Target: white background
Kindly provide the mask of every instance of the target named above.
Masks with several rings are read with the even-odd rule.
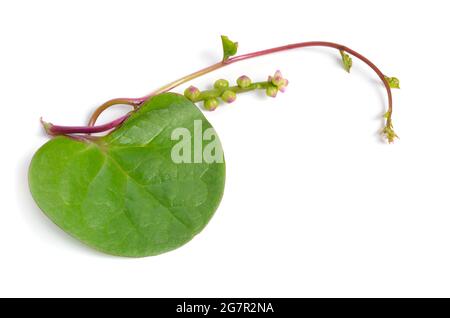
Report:
[[[450,296],[450,156],[449,51],[448,32],[450,25],[445,1],[286,1],[224,1],[2,1],[0,5],[0,94],[2,121],[0,240],[0,296],[141,296],[178,297],[371,296]],[[223,201],[207,228],[186,246],[160,256],[137,259],[119,258],[98,253],[67,235],[42,214],[29,195],[26,172],[33,153],[47,140],[38,121],[40,116],[54,124],[83,125],[94,108],[111,97],[139,97],[168,82],[220,60],[222,33],[239,42],[240,53],[306,40],[326,40],[345,44],[372,59],[385,74],[400,77],[402,89],[394,91],[394,126],[401,139],[391,146],[381,142],[378,135],[386,105],[385,91],[373,71],[355,59],[351,75],[343,71],[338,52],[331,49],[302,49],[235,64],[192,82],[203,90],[217,78],[234,79],[244,73],[259,81],[279,68],[291,82],[286,93],[272,99],[253,93],[239,96],[236,102],[206,115],[221,136],[227,162],[227,182]],[[102,121],[113,118],[126,109],[115,108]],[[187,84],[174,91],[182,92]]]

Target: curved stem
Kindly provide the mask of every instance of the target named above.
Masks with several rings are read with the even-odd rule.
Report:
[[[318,46],[321,47],[329,47],[349,53],[367,64],[378,76],[384,85],[386,89],[388,100],[388,109],[386,113],[386,126],[392,126],[391,118],[393,105],[392,100],[392,95],[390,87],[384,75],[374,63],[361,54],[343,45],[331,42],[317,41],[312,41],[286,45],[236,56],[232,57],[227,60],[219,62],[195,72],[180,78],[170,83],[165,85],[149,94],[140,98],[122,98],[110,100],[99,107],[92,116],[89,122],[91,126],[85,127],[76,127],[52,126],[52,130],[53,134],[87,133],[107,131],[120,125],[129,115],[124,116],[107,124],[97,126],[93,126],[99,115],[106,109],[116,104],[123,103],[137,107],[153,96],[169,91],[187,82],[218,69],[234,63],[256,57],[293,49]]]
[[[148,98],[117,98],[108,101],[103,104],[97,108],[93,114],[92,114],[88,124],[91,127],[95,125],[95,123],[102,112],[112,106],[121,104],[122,105],[128,105],[132,106],[135,110],[140,104]]]
[[[166,92],[180,85],[207,73],[220,68],[237,62],[256,57],[270,54],[283,51],[307,47],[312,47],[316,46],[323,47],[329,47],[349,53],[367,64],[378,76],[384,85],[387,93],[388,101],[388,114],[392,114],[393,103],[391,89],[384,75],[378,67],[366,57],[352,49],[349,48],[343,45],[331,42],[317,41],[312,41],[306,42],[297,43],[249,53],[229,58],[228,60],[217,63],[209,67],[183,77],[162,87],[146,96],[152,96]],[[388,119],[390,122],[390,115]]]
[[[153,96],[169,91],[174,88],[190,80],[198,77],[213,71],[224,66],[223,62],[219,62],[210,66],[188,75],[170,83],[165,85],[157,90],[149,94],[139,98],[119,98],[110,100],[98,107],[92,115],[89,121],[89,126],[94,126],[96,121],[102,112],[114,105],[119,104],[125,104],[132,105],[138,107],[144,102]]]
[[[251,53],[241,55],[233,57],[224,62],[227,64],[231,64],[240,61],[256,57],[283,51],[307,47],[312,47],[317,46],[334,48],[348,53],[354,56],[362,61],[368,65],[378,76],[384,85],[386,89],[388,100],[388,113],[392,113],[392,96],[391,89],[384,75],[376,65],[367,58],[361,54],[345,46],[335,43],[331,42],[317,41],[312,41],[306,42],[292,44],[259,51]]]
[[[224,61],[221,61],[210,66],[193,73],[190,74],[172,82],[163,86],[146,96],[149,97],[163,93],[171,90],[191,80],[199,77],[206,74],[223,67],[227,65]]]

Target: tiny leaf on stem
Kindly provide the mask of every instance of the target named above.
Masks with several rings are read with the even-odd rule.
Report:
[[[399,79],[395,77],[391,77],[385,76],[385,78],[388,83],[390,87],[391,88],[400,89]]]
[[[222,41],[223,49],[223,61],[229,60],[227,59],[237,53],[238,43],[236,42],[231,41],[227,36],[222,35],[221,37]]]
[[[352,61],[351,57],[342,50],[340,50],[340,52],[342,59],[344,69],[349,73],[352,66]]]

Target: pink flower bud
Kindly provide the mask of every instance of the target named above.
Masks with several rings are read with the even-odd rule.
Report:
[[[284,93],[289,82],[287,79],[283,79],[283,81],[281,85],[279,86],[278,87],[279,90],[283,93]]]
[[[242,75],[237,79],[237,83],[240,88],[246,88],[250,86],[251,84],[251,79],[247,76],[246,75]]]
[[[228,102],[226,103],[231,103],[235,101],[236,99],[236,93],[230,90],[228,90],[224,92],[221,97],[223,101]]]
[[[205,100],[204,105],[205,109],[212,111],[213,111],[218,107],[219,103],[218,99],[216,98],[212,98]]]
[[[266,88],[266,95],[270,97],[276,97],[278,90],[278,88],[276,86],[270,85]]]
[[[274,85],[278,87],[282,84],[284,79],[283,78],[281,72],[278,70],[277,70],[271,80],[271,81]]]
[[[195,102],[200,95],[200,90],[197,88],[193,86],[189,86],[184,92],[184,96],[190,100]]]

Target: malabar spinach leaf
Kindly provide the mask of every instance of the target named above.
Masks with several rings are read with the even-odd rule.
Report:
[[[177,248],[190,240],[205,227],[219,205],[224,190],[225,162],[176,163],[172,160],[171,153],[173,146],[180,142],[171,138],[173,130],[181,127],[186,128],[190,136],[186,141],[190,148],[193,157],[197,147],[206,148],[213,138],[204,139],[195,134],[195,121],[200,122],[203,131],[212,127],[193,103],[181,95],[166,93],[154,97],[147,102],[119,128],[106,136],[91,140],[79,140],[64,136],[55,137],[40,148],[32,159],[29,172],[29,184],[34,199],[45,214],[63,230],[85,243],[101,251],[115,255],[137,257],[159,254]],[[217,143],[220,148],[220,142],[217,138]]]

